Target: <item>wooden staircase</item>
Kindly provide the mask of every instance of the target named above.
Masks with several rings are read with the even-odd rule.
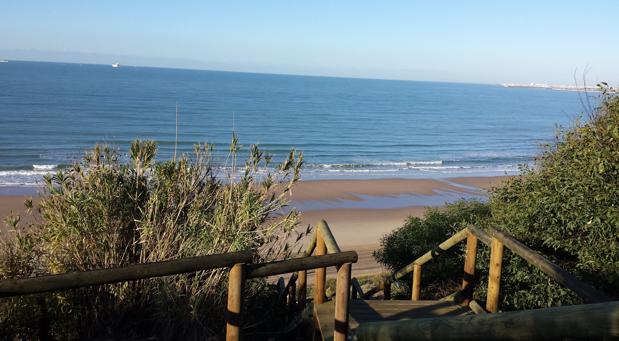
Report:
[[[397,272],[380,274],[378,284],[364,291],[357,278],[351,277],[352,266],[359,259],[355,251],[341,252],[325,220],[316,224],[312,239],[303,257],[262,263],[254,263],[255,253],[250,251],[202,256],[119,267],[28,278],[0,280],[0,299],[10,297],[151,278],[200,271],[229,271],[226,314],[226,340],[242,340],[245,327],[242,320],[244,296],[243,284],[246,280],[292,274],[287,282],[281,276],[278,281],[279,297],[292,315],[299,318],[301,312],[311,312],[314,320],[314,339],[344,341],[349,339],[360,340],[506,340],[605,338],[619,338],[619,301],[610,302],[604,295],[513,238],[495,230],[481,230],[471,226],[460,231]],[[505,247],[559,283],[575,292],[586,304],[541,309],[499,313],[499,298],[503,252]],[[466,249],[461,290],[440,300],[424,300],[420,299],[422,266],[455,245],[466,240]],[[490,247],[489,280],[485,307],[481,307],[473,297],[475,266],[478,240]],[[391,300],[391,283],[400,279],[412,272],[412,291],[409,300]],[[335,293],[328,298],[326,294],[326,269],[333,266],[338,270]],[[307,271],[316,270],[312,299],[307,297]],[[49,330],[41,329],[38,335],[51,335]],[[383,300],[373,299],[381,292]]]
[[[399,271],[380,275],[380,283],[364,292],[357,278],[350,278],[350,268],[338,267],[337,288],[332,302],[325,295],[325,269],[316,269],[312,310],[315,328],[314,339],[343,341],[351,338],[360,340],[441,339],[516,339],[600,337],[619,336],[619,302],[609,302],[606,296],[511,237],[492,229],[486,231],[470,226],[458,232]],[[603,304],[585,304],[576,306],[493,314],[499,311],[499,298],[502,262],[504,246],[521,257],[553,279],[575,292],[587,303],[608,302]],[[466,241],[466,249],[461,290],[440,300],[420,300],[422,266],[462,241]],[[490,247],[489,278],[485,309],[473,297],[475,283],[474,278],[478,240]],[[341,252],[326,222],[322,220],[316,224],[315,236],[306,252],[306,256]],[[412,291],[410,300],[391,300],[391,283],[404,277],[412,272]],[[463,330],[472,325],[477,327],[462,335],[460,330],[450,330],[454,325]],[[299,273],[304,289],[307,274]],[[382,300],[370,299],[379,292],[383,293]],[[305,293],[297,293],[301,301],[305,304]],[[545,326],[536,325],[535,319],[545,322]],[[508,325],[514,329],[494,331]]]
[[[350,334],[354,334],[359,325],[371,322],[393,321],[407,319],[433,318],[443,316],[463,316],[475,314],[471,309],[467,307],[450,300],[420,300],[416,301],[404,300],[351,300],[349,307],[349,316],[348,327]],[[332,340],[335,329],[335,323],[333,318],[335,310],[335,305],[331,302],[314,305],[314,310],[315,323],[324,340]]]

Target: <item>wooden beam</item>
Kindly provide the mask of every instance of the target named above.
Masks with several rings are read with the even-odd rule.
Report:
[[[477,249],[477,237],[473,234],[470,231],[467,236],[467,243],[462,284],[462,290],[466,300],[470,301],[472,299],[475,283],[475,269]]]
[[[319,231],[324,243],[325,243],[326,249],[328,253],[337,253],[341,252],[340,248],[337,243],[331,231],[329,226],[325,220],[321,220],[316,224],[318,232]]]
[[[486,305],[486,310],[489,312],[494,313],[498,311],[499,307],[500,282],[501,276],[503,252],[503,243],[497,239],[493,237],[491,247],[491,251],[489,265],[489,278]]]
[[[23,279],[8,279],[0,281],[0,297],[7,297],[77,288],[81,287],[129,281],[155,277],[174,275],[184,273],[228,267],[238,263],[244,263],[251,262],[254,253],[250,251],[192,257],[167,261],[131,265],[124,267],[77,272]]]
[[[351,272],[351,263],[344,263],[339,269],[337,274],[336,291],[335,302],[334,341],[346,341],[348,336],[349,322],[349,296]]]
[[[391,298],[391,279],[388,277],[383,277],[381,281],[381,284],[383,292],[383,296],[385,300],[390,300]]]
[[[317,269],[333,266],[337,266],[346,263],[355,263],[358,259],[357,253],[354,251],[341,252],[341,253],[318,256],[313,256],[296,258],[285,260],[266,263],[252,264],[247,264],[246,277],[249,278],[254,278],[265,277],[284,274],[302,270]]]
[[[361,286],[357,278],[352,278],[351,283],[351,284],[353,288],[353,299],[356,299],[358,295],[358,297],[364,298],[364,294],[365,295]]]
[[[395,279],[399,279],[412,271],[413,271],[414,264],[422,265],[434,258],[438,256],[458,243],[463,240],[466,239],[468,231],[464,229],[455,234],[445,241],[438,245],[438,247],[434,250],[429,251],[411,263],[394,274]]]
[[[488,246],[491,246],[491,236],[483,230],[482,230],[471,225],[467,227],[467,230],[475,236],[483,243]]]
[[[494,229],[490,229],[489,233],[470,225],[467,229],[486,245],[491,246],[492,237],[496,237],[500,241],[513,252],[524,259],[530,264],[534,266],[554,280],[573,291],[586,302],[590,303],[603,302],[609,300],[608,296],[586,283],[580,280],[571,274],[550,261],[539,253],[531,249],[514,238]]]
[[[443,317],[405,320],[384,322],[362,323],[355,333],[358,341],[373,340],[524,340],[549,339],[586,339],[619,337],[619,301],[605,303],[565,306],[542,309],[507,312],[496,314],[485,314],[451,317]]]
[[[475,300],[471,300],[468,305],[471,310],[476,314],[485,314],[487,313],[481,305]]]
[[[230,270],[228,282],[228,295],[226,317],[226,341],[238,341],[240,338],[242,318],[242,294],[244,279],[244,264],[236,264]]]
[[[297,299],[299,308],[302,310],[304,309],[306,305],[307,295],[307,270],[302,270],[298,272],[298,277],[297,286],[298,284],[297,293]]]
[[[314,304],[324,303],[326,299],[326,267],[320,267],[315,269],[314,299]],[[316,244],[315,253],[317,256],[326,255],[327,251],[325,243],[323,238],[321,229],[317,229],[317,240]]]
[[[529,263],[537,268],[554,280],[575,292],[579,296],[584,299],[585,302],[590,303],[604,302],[610,300],[607,296],[593,287],[583,282],[571,274],[550,261],[538,253],[531,249],[512,237],[495,230],[491,230],[492,236],[500,241],[513,252],[524,259]]]
[[[414,264],[413,269],[412,289],[411,300],[416,301],[420,300],[421,272],[422,269],[420,264]]]

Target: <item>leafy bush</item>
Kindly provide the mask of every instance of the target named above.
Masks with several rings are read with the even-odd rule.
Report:
[[[524,167],[521,175],[508,179],[500,187],[492,189],[489,205],[460,203],[446,206],[444,210],[432,209],[422,218],[410,217],[404,226],[383,238],[380,250],[375,253],[377,260],[393,270],[397,270],[437,245],[465,225],[459,222],[469,222],[480,227],[490,226],[506,232],[575,275],[616,297],[619,295],[619,98],[608,88],[603,88],[601,105],[589,118],[587,124],[577,123],[573,129],[560,132],[555,142],[547,147],[536,160],[534,167]],[[534,308],[581,303],[577,296],[505,248],[501,280],[501,308],[505,310]],[[462,274],[462,250],[454,247],[454,251],[433,260],[422,271],[423,287],[438,281],[424,297],[445,291],[445,287],[458,288],[454,283]],[[477,289],[474,296],[482,302],[486,298],[489,250],[480,243],[476,265]]]
[[[441,208],[429,208],[422,218],[410,216],[402,227],[383,237],[381,241],[381,249],[374,252],[374,257],[381,263],[393,271],[399,270],[430,250],[434,250],[438,244],[447,239],[456,232],[470,224],[479,224],[490,216],[490,211],[488,205],[477,201],[466,201],[462,200],[452,204],[448,204]],[[456,280],[461,278],[463,266],[461,260],[462,254],[458,248],[452,248],[432,261],[428,266],[424,267],[422,273],[423,289],[426,290],[422,294],[424,298],[436,298],[446,291],[441,288],[447,286],[454,287]],[[408,276],[402,284],[407,285],[411,282]],[[438,286],[435,281],[441,282]]]
[[[293,210],[284,215],[279,214],[286,203],[286,193],[298,177],[303,158],[291,151],[286,160],[273,171],[263,174],[262,169],[272,169],[271,157],[252,145],[244,167],[237,167],[238,142],[234,136],[230,151],[228,167],[220,168],[213,165],[211,145],[197,145],[191,157],[184,156],[177,160],[157,162],[155,158],[157,147],[153,141],[135,141],[131,146],[128,161],[122,163],[120,154],[108,146],[97,146],[79,163],[46,179],[46,192],[40,202],[40,221],[29,227],[18,226],[19,219],[12,218],[13,235],[3,238],[0,253],[0,278],[18,278],[113,267],[193,256],[253,249],[259,249],[259,261],[289,256],[296,251],[289,243],[297,223],[297,212]],[[34,295],[2,300],[0,304],[0,333],[10,339],[33,339],[44,323],[54,337],[62,339],[75,338],[86,339],[116,337],[121,338],[196,339],[200,337],[221,335],[225,308],[227,269],[216,270],[80,289],[44,295]],[[250,302],[261,301],[260,314],[247,313],[247,323],[253,325],[264,325],[270,310],[277,309],[277,301],[271,298],[265,281],[252,281],[245,287]]]
[[[586,124],[577,123],[573,129],[562,131],[557,138],[537,159],[534,167],[523,169],[522,175],[511,179],[493,192],[490,202],[494,220],[499,228],[558,262],[566,269],[587,281],[615,295],[619,294],[619,98],[605,91],[599,108],[591,114]],[[529,291],[530,300],[522,306],[548,305],[555,292],[543,287],[533,288],[540,280],[530,279],[531,288],[523,287]],[[542,300],[543,295],[548,297],[547,301]]]

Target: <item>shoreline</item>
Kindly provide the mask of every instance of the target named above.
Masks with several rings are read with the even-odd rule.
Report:
[[[469,198],[478,199],[486,197],[487,190],[506,180],[510,176],[495,176],[491,177],[468,177],[437,179],[383,179],[313,180],[301,181],[295,185],[289,198],[291,207],[296,207],[301,211],[300,230],[324,218],[328,223],[342,250],[356,250],[359,255],[359,262],[355,265],[356,273],[365,274],[379,272],[383,268],[372,258],[372,252],[379,248],[381,237],[402,226],[408,216],[422,217],[428,207],[437,207],[460,198]],[[22,201],[32,196],[37,206],[37,195],[4,195],[0,193],[0,204],[1,232],[7,230],[4,220],[11,211],[18,214],[26,212]],[[27,223],[32,221],[33,217],[25,214],[22,222]]]

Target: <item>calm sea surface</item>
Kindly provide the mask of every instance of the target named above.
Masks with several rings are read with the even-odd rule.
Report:
[[[72,163],[97,142],[110,143],[125,153],[131,140],[136,138],[157,140],[160,147],[159,158],[169,158],[173,152],[175,136],[175,105],[179,105],[179,150],[189,152],[193,144],[200,142],[215,143],[220,157],[226,154],[232,131],[236,131],[244,147],[256,143],[280,159],[292,146],[303,152],[307,165],[303,174],[305,178],[436,177],[513,174],[518,171],[518,164],[529,163],[540,148],[540,144],[551,141],[558,125],[570,125],[584,109],[577,93],[546,90],[504,88],[500,86],[486,85],[293,76],[151,68],[9,61],[0,65],[0,186],[33,186],[48,170]]]

